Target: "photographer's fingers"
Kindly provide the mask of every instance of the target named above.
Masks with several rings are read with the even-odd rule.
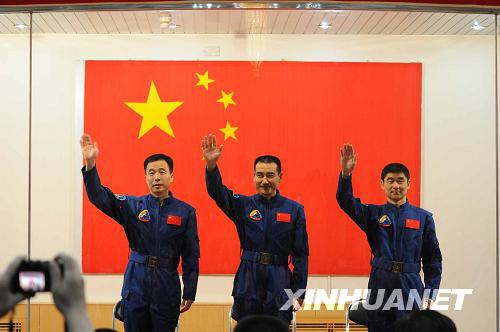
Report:
[[[70,275],[76,274],[80,274],[80,268],[76,260],[71,257],[71,256],[64,254],[60,253],[56,258],[56,261],[58,261],[62,263],[64,267],[64,272],[68,271]]]
[[[58,267],[61,278],[59,284],[56,284],[56,288],[53,288],[53,293],[55,302],[64,303],[66,308],[70,309],[74,307],[85,307],[84,282],[80,270],[79,264],[71,257],[65,254],[60,254],[54,259],[54,264]]]
[[[2,276],[2,280],[3,278],[7,278],[9,280],[11,280],[18,271],[21,264],[26,258],[27,257],[22,256],[18,256],[8,265]]]
[[[20,265],[24,261],[25,257],[19,256],[14,259],[8,266],[2,275],[0,275],[0,317],[4,315],[13,307],[19,302],[25,299],[28,296],[19,292],[15,292],[12,288],[15,278],[18,278],[18,273]]]
[[[61,279],[56,289],[52,290],[54,301],[64,317],[69,331],[76,331],[89,332],[93,331],[92,326],[86,308],[84,289],[84,284],[79,265],[73,258],[65,254],[59,254],[53,262],[57,267]]]
[[[61,283],[62,277],[61,278],[61,273],[59,265],[56,261],[50,261],[49,264],[49,269],[51,281],[51,289],[53,290],[58,288]]]
[[[65,254],[60,254],[56,257],[55,261],[59,263],[61,268],[61,273],[64,285],[69,288],[68,291],[73,292],[77,292],[81,291],[83,294],[84,283],[79,264],[72,257]]]

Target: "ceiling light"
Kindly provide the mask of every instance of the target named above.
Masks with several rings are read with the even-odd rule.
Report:
[[[332,25],[327,23],[328,22],[323,21],[319,26],[318,24],[318,27],[324,30],[326,30],[332,27]]]
[[[172,17],[170,12],[166,11],[161,11],[163,12],[160,12],[159,20],[160,24],[160,28],[164,29],[168,28],[171,29],[175,29],[181,26],[172,22]]]
[[[169,16],[160,16],[159,20],[160,24],[160,26],[163,25],[165,25],[166,28],[171,22],[171,17]]]
[[[169,29],[174,29],[178,27],[179,26],[172,22],[172,18],[170,13],[165,11],[161,12],[160,13],[159,21],[160,23],[160,28],[162,29],[171,28]]]
[[[23,23],[18,23],[20,24],[15,24],[14,27],[18,29],[27,29],[29,26],[28,25]]]
[[[210,9],[211,7],[212,9],[212,4],[211,3],[207,3],[206,6],[206,8]]]
[[[476,31],[480,31],[484,29],[485,29],[485,27],[481,25],[476,21],[473,22],[475,23],[471,26],[471,30],[472,29]]]

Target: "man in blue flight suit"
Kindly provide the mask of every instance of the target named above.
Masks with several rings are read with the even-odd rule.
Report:
[[[171,158],[162,154],[151,155],[144,162],[145,177],[151,194],[137,197],[112,194],[111,190],[101,185],[96,166],[96,160],[99,152],[97,142],[92,142],[90,135],[83,135],[80,142],[83,156],[87,164],[82,171],[89,200],[100,210],[118,222],[124,229],[131,251],[124,278],[121,296],[122,296],[124,324],[126,332],[163,331],[173,331],[177,325],[179,314],[189,309],[195,299],[199,270],[199,243],[195,209],[186,203],[175,198],[169,190],[173,177],[173,162]],[[181,301],[180,281],[177,270],[181,255],[184,287]]]
[[[231,316],[237,321],[248,315],[263,314],[275,316],[288,323],[292,320],[292,309],[297,309],[303,302],[304,294],[297,291],[306,289],[308,268],[308,240],[304,210],[302,205],[279,194],[278,187],[282,177],[280,160],[273,156],[263,156],[256,159],[254,165],[254,178],[257,194],[249,196],[235,194],[223,184],[217,164],[222,152],[222,146],[218,147],[214,135],[203,137],[202,144],[203,153],[206,161],[206,182],[208,193],[218,206],[231,220],[235,224],[240,242],[241,251],[241,261],[235,277],[233,291],[234,303]],[[286,289],[300,295],[293,307],[285,305],[289,299]],[[289,256],[294,267],[293,274],[289,268]]]
[[[340,206],[349,216],[366,234],[372,253],[371,270],[368,287],[370,291],[368,298],[368,328],[370,332],[391,331],[393,323],[399,318],[413,310],[430,308],[439,291],[442,269],[442,258],[436,234],[434,221],[430,212],[411,205],[407,199],[407,192],[410,186],[410,173],[404,164],[393,163],[384,167],[381,176],[381,186],[387,196],[387,203],[383,205],[362,204],[360,200],[353,196],[351,177],[357,161],[357,156],[351,144],[343,144],[340,158],[342,170],[337,190],[337,201]],[[422,264],[425,286],[422,283],[419,273]],[[402,296],[402,303],[398,303]]]

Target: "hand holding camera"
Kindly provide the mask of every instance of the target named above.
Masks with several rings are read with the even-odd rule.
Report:
[[[22,260],[16,273],[11,280],[11,290],[15,293],[21,293],[28,297],[34,296],[36,292],[45,292],[51,290],[51,275],[50,266],[52,262],[48,261],[34,261]],[[62,274],[62,265],[60,265],[61,269]]]
[[[56,306],[66,319],[67,331],[92,331],[90,320],[87,313],[84,292],[84,282],[77,262],[69,256],[61,254],[51,261],[29,261],[22,257],[18,257],[11,263],[0,277],[0,317],[6,314],[19,302],[29,297],[33,296],[38,292],[52,292],[54,302]]]
[[[28,297],[27,295],[22,293],[13,291],[12,286],[13,281],[18,275],[19,268],[22,263],[25,259],[22,257],[18,257],[10,263],[4,273],[0,277],[0,317],[8,313],[10,309],[14,307],[18,303]]]

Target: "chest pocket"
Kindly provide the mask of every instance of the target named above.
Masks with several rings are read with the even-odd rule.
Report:
[[[424,222],[421,220],[417,218],[407,218],[404,222],[404,237],[407,242],[417,242],[421,241],[423,232]]]
[[[276,212],[274,218],[272,222],[272,229],[270,230],[269,237],[273,239],[278,251],[288,252],[291,248],[293,235],[293,231],[292,214],[291,212]]]
[[[185,223],[187,222],[186,217],[181,214],[177,213],[170,213],[164,216],[163,216],[161,222],[160,227],[162,235],[170,238],[175,237],[179,237],[184,233],[185,229]]]
[[[274,225],[276,229],[276,232],[280,234],[286,232],[290,232],[292,228],[292,214],[289,212],[276,212],[274,218]]]

